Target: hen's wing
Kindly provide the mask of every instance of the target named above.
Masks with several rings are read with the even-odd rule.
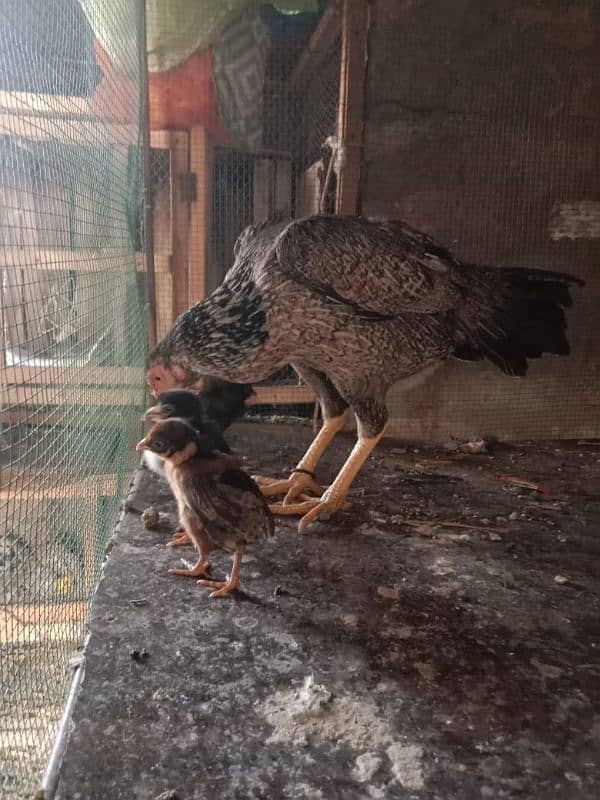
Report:
[[[292,279],[308,287],[328,300],[342,305],[360,316],[375,319],[391,317],[404,312],[436,313],[453,309],[462,296],[462,290],[456,279],[459,263],[450,253],[429,237],[399,222],[373,222],[361,219],[319,216],[289,223],[278,235],[273,245],[279,268]],[[257,232],[256,246],[263,245],[264,231]],[[253,242],[251,237],[241,243],[240,254]]]

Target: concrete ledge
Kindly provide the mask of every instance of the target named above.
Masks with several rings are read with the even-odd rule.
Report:
[[[164,547],[175,520],[168,489],[149,474],[143,475],[114,543],[93,609],[83,684],[74,711],[57,794],[61,800],[251,799],[308,798],[322,799],[433,798],[452,800],[483,798],[597,798],[600,785],[600,652],[598,552],[600,468],[597,447],[535,449],[432,462],[430,454],[386,448],[374,458],[355,492],[356,509],[299,537],[292,525],[278,524],[276,538],[249,554],[242,571],[243,594],[216,602],[192,580],[170,576],[166,570],[193,551]],[[247,427],[236,432],[233,443],[268,475],[293,463],[310,437],[308,430],[265,432]],[[497,476],[507,472],[550,483],[549,497],[507,487]],[[143,529],[138,512],[152,503],[171,520],[156,532]],[[331,476],[351,445],[343,436],[323,464],[323,477]],[[223,576],[230,565],[226,554],[215,556],[212,572]]]

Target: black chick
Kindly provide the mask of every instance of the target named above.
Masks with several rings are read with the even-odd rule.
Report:
[[[199,577],[207,575],[209,554],[219,547],[233,554],[233,568],[225,581],[215,581],[204,578],[197,582],[216,590],[211,593],[211,598],[224,596],[238,588],[242,555],[247,544],[273,534],[273,518],[258,486],[239,466],[235,456],[210,449],[201,435],[187,422],[177,419],[168,419],[155,424],[143,440],[138,443],[136,450],[153,452],[165,461],[165,474],[177,501],[179,519],[198,552],[198,560],[191,569],[170,569],[171,574]]]

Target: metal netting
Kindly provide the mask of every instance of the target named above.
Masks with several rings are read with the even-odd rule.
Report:
[[[137,0],[29,0],[24,4],[2,0],[0,35],[0,357],[1,390],[0,442],[1,476],[0,499],[0,798],[30,796],[47,762],[72,677],[70,661],[82,644],[89,604],[134,463],[134,444],[145,394],[143,375],[146,334],[141,214],[142,198],[141,100],[144,88],[141,27],[144,6]]]

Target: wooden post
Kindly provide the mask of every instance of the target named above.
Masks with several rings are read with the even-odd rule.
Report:
[[[364,89],[368,20],[368,9],[367,0],[344,0],[342,22],[342,40],[339,107],[338,112],[338,154],[341,167],[337,187],[336,210],[339,215],[354,215],[358,213],[360,172],[363,138],[363,117]]]
[[[189,172],[189,134],[184,131],[172,131],[169,136],[171,153],[171,198],[172,232],[171,269],[172,286],[173,320],[188,307],[188,261],[190,218],[190,205],[187,199],[183,196],[182,185],[183,176],[187,176]]]
[[[205,128],[198,126],[191,129],[190,136],[190,172],[196,176],[196,197],[190,206],[191,227],[188,266],[188,307],[203,299],[215,288],[212,284],[214,279],[210,267],[210,243],[212,200],[212,157],[211,144]]]

